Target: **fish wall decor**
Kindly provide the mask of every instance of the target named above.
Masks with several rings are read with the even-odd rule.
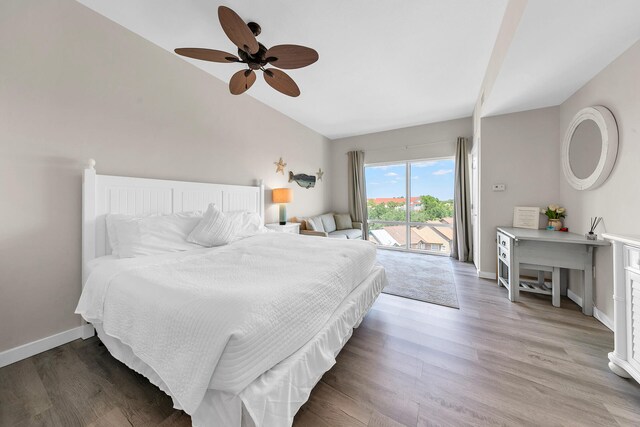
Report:
[[[289,178],[288,182],[294,181],[300,186],[307,189],[314,187],[316,182],[316,176],[312,175],[302,174],[295,174],[291,171],[289,171]]]

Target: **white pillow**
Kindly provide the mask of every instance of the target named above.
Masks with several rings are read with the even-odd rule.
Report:
[[[256,234],[267,232],[267,228],[263,226],[259,214],[253,212],[243,211],[233,211],[224,213],[236,226],[233,238],[233,241],[252,236]]]
[[[325,231],[321,217],[322,216],[318,216],[307,219],[307,224],[310,225],[313,231],[318,231],[323,232]]]
[[[186,241],[207,247],[219,246],[227,244],[235,239],[236,231],[240,229],[238,220],[233,221],[224,213],[213,204],[210,204],[203,217],[189,235]]]
[[[114,215],[110,217],[111,228],[115,230],[117,254],[120,258],[128,258],[195,249],[200,246],[187,242],[187,237],[202,218],[202,212],[185,212],[165,215],[153,215],[140,217],[121,215]]]
[[[117,214],[107,214],[105,219],[108,241],[111,248],[111,254],[118,257],[119,247],[118,240],[116,231],[117,223],[119,222],[126,221],[134,216],[129,215]]]
[[[325,232],[330,233],[336,231],[336,224],[333,213],[329,213],[327,214],[321,215],[321,217],[320,218]]]

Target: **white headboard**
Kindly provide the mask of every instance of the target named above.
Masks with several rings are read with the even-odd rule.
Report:
[[[107,214],[112,213],[143,215],[156,213],[167,214],[200,210],[204,211],[210,203],[214,203],[223,211],[245,210],[258,213],[264,222],[264,187],[261,181],[257,186],[246,186],[164,180],[102,175],[97,175],[95,169],[95,161],[90,160],[89,168],[85,169],[83,177],[82,225],[82,256],[83,284],[86,279],[85,274],[85,264],[92,259],[112,253],[107,239],[105,218]]]

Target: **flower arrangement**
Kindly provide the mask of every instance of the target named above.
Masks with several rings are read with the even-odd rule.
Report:
[[[547,230],[555,230],[557,231],[562,229],[565,231],[567,229],[563,229],[562,222],[561,218],[565,218],[565,208],[559,206],[559,205],[552,204],[544,208],[541,209],[541,214],[546,215],[548,219],[548,223]]]
[[[553,204],[552,204],[547,207],[541,209],[541,214],[543,214],[547,216],[549,220],[554,219],[560,219],[566,217],[566,209],[557,205]]]

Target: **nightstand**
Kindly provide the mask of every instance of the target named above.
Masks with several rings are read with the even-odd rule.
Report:
[[[299,234],[300,223],[294,223],[288,222],[284,225],[280,225],[279,223],[264,224],[266,228],[273,230],[277,232],[296,234]]]

